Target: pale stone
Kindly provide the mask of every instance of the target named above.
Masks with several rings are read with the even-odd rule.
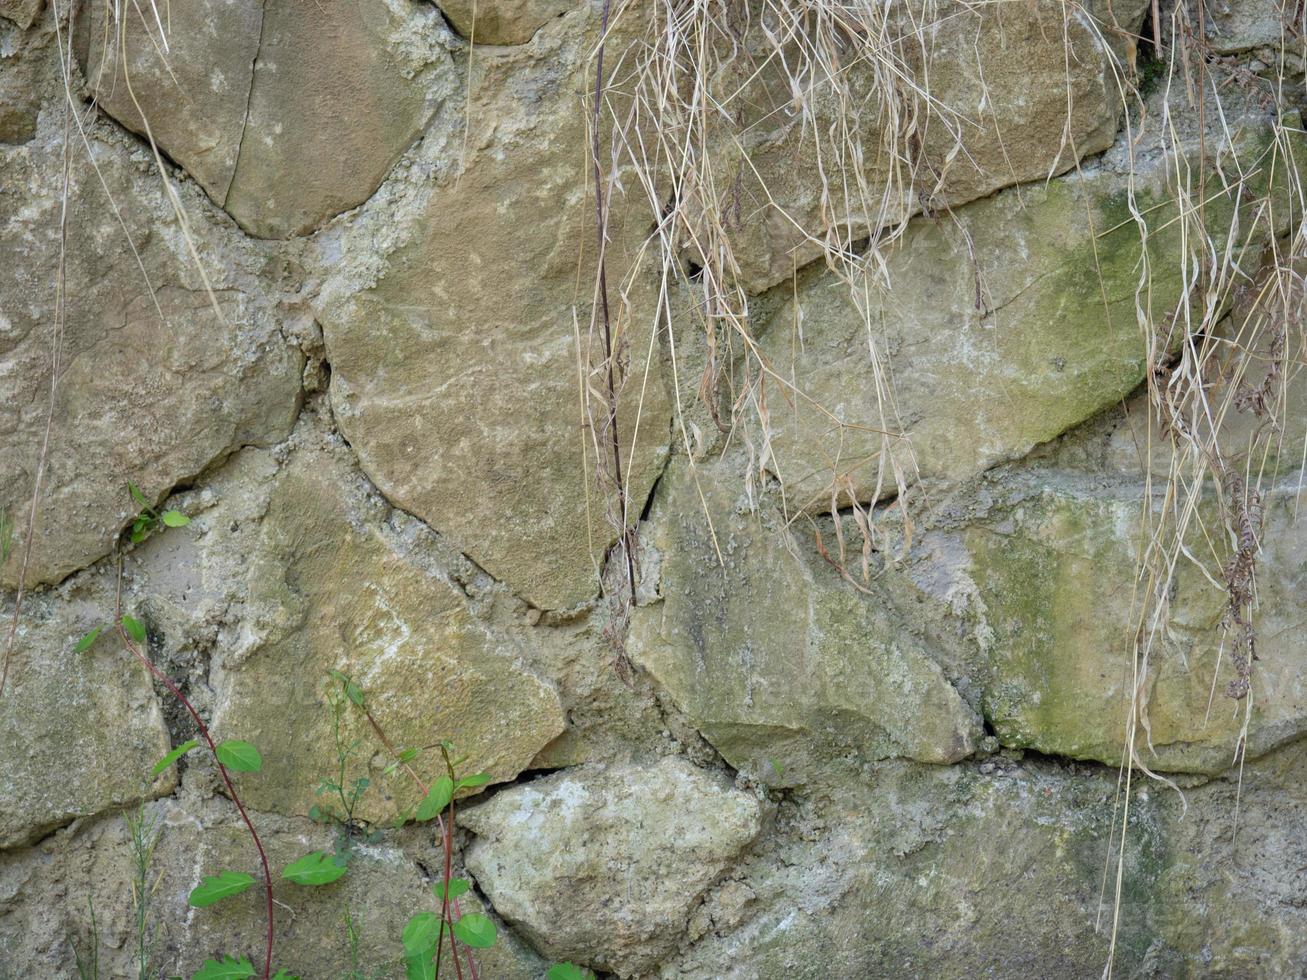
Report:
[[[631,657],[660,681],[689,719],[732,765],[774,785],[795,785],[819,777],[844,758],[862,761],[901,756],[937,763],[954,762],[970,753],[979,734],[979,721],[920,643],[887,611],[841,582],[829,568],[810,569],[776,519],[747,513],[735,498],[737,477],[728,467],[700,467],[697,474],[678,464],[665,476],[645,543],[660,554],[660,601],[634,610],[628,648]]]
[[[532,39],[534,33],[551,20],[578,6],[577,0],[442,0],[439,6],[457,32],[475,44],[504,45],[522,44]]]
[[[467,866],[498,911],[549,958],[583,962],[626,978],[644,972],[674,947],[683,932],[691,907],[717,876],[761,830],[762,808],[754,797],[731,787],[725,780],[678,757],[668,757],[651,766],[579,767],[501,792],[486,803],[463,811],[459,821],[476,835],[467,854]]]
[[[873,51],[861,58],[848,51],[847,85],[864,118],[853,138],[862,140],[862,159],[840,139],[842,111],[820,71],[807,80],[810,111],[799,111],[772,48],[761,41],[765,15],[750,34],[752,60],[765,65],[743,110],[741,146],[748,163],[737,162],[732,213],[744,216],[732,234],[741,282],[752,293],[789,278],[794,270],[821,254],[822,240],[837,248],[899,223],[922,211],[955,207],[1016,183],[1047,179],[1113,144],[1121,102],[1112,65],[1124,40],[1138,26],[1145,5],[1140,0],[1119,4],[1097,0],[1076,9],[1037,3],[978,5],[955,2],[888,7],[884,39],[863,30],[849,45],[867,44]],[[897,160],[883,148],[891,108],[882,105],[891,71],[883,62],[896,61],[905,77],[895,79],[896,111],[913,117],[914,133],[898,135]],[[787,68],[793,72],[798,52],[787,47]],[[910,91],[914,83],[930,94],[927,100]],[[726,83],[732,89],[740,83],[733,75]],[[879,78],[865,59],[876,61]],[[726,160],[741,152],[732,147]]]
[[[1113,887],[1121,828],[1116,769],[996,756],[988,762],[943,768],[892,763],[797,802],[791,817],[797,832],[753,858],[734,876],[751,897],[742,918],[713,893],[701,909],[707,921],[726,924],[664,961],[652,975],[667,980],[686,978],[819,980],[872,977],[1097,977],[1103,973],[1112,937]],[[1113,976],[1294,977],[1307,953],[1307,913],[1296,899],[1307,859],[1306,754],[1293,746],[1226,778],[1177,792],[1143,782],[1131,795]]]
[[[1154,323],[1164,323],[1179,303],[1182,239],[1167,174],[1174,161],[1155,150],[1134,163],[1115,154],[1098,165],[1042,185],[1010,189],[961,209],[947,223],[918,219],[887,257],[888,290],[854,290],[824,269],[810,270],[791,286],[778,287],[760,310],[761,352],[780,379],[792,379],[794,388],[772,396],[769,468],[780,478],[794,507],[821,510],[893,491],[890,456],[907,479],[961,480],[1026,452],[1125,397],[1143,380],[1147,349],[1135,310],[1143,247],[1124,192],[1124,173],[1132,168],[1136,203],[1149,224],[1148,257],[1154,274],[1142,302]],[[1243,118],[1233,151],[1247,168],[1256,169],[1271,140],[1267,117],[1252,113]],[[1250,202],[1241,208],[1239,237],[1232,245],[1234,257],[1254,270],[1268,231]],[[1234,207],[1229,196],[1217,194],[1207,204],[1206,219],[1218,240],[1228,232]]]
[[[332,408],[364,471],[392,502],[447,535],[480,566],[539,608],[564,609],[596,596],[605,549],[616,537],[594,485],[592,442],[583,420],[578,364],[589,344],[594,257],[594,199],[586,178],[584,117],[577,111],[586,82],[585,63],[597,26],[589,11],[568,16],[531,47],[487,57],[472,94],[466,150],[450,139],[439,157],[445,167],[466,151],[463,169],[443,172],[418,201],[404,202],[398,230],[394,199],[372,201],[333,253],[381,246],[381,256],[357,269],[337,267],[319,308],[330,362]],[[618,288],[648,230],[638,211],[627,219],[615,204],[606,259],[617,344],[629,352],[630,366],[619,399],[618,426],[631,516],[639,512],[665,458],[669,411],[656,349],[649,355],[654,309],[642,280],[625,295]],[[606,466],[611,450],[604,432],[596,437]],[[606,386],[598,373],[585,382],[597,392]]]
[[[324,697],[330,669],[348,674],[366,692],[369,706],[396,749],[422,749],[413,766],[427,782],[445,771],[436,742],[449,738],[466,758],[464,772],[489,772],[497,783],[515,777],[565,726],[557,691],[530,671],[526,642],[477,618],[455,580],[399,550],[382,525],[385,509],[356,492],[358,480],[340,451],[309,444],[298,449],[274,489],[254,552],[248,559],[245,647],[229,651],[214,670],[214,729],[225,738],[242,738],[258,746],[266,763],[260,775],[245,779],[242,790],[255,808],[300,816],[321,800],[315,788],[337,768],[332,715]],[[370,821],[392,820],[422,797],[402,771],[387,781],[372,773],[382,792],[368,797],[357,815]],[[365,746],[357,762],[390,760],[359,711],[349,708],[343,715],[342,739]]]
[[[1276,0],[1226,0],[1209,6],[1206,11],[1207,42],[1217,54],[1229,55],[1258,48],[1280,49],[1291,59],[1298,55],[1295,36],[1300,27],[1301,13],[1296,6]],[[1174,3],[1168,3],[1162,6],[1162,14],[1168,24],[1173,14]],[[1187,21],[1193,26],[1197,14],[1190,12]]]
[[[31,596],[25,601],[0,711],[0,848],[23,844],[79,817],[130,804],[153,792],[169,792],[176,784],[171,772],[152,787],[149,772],[154,763],[170,749],[169,735],[148,674],[123,647],[112,630],[107,630],[89,651],[74,653],[74,647],[85,633],[111,616],[113,598],[110,589],[94,584],[71,601],[49,594]],[[8,634],[13,599],[2,604],[3,634]]]
[[[69,203],[65,315],[57,393],[27,583],[54,582],[108,554],[119,531],[141,508],[127,493],[130,480],[152,501],[242,445],[271,443],[285,437],[298,410],[303,356],[280,330],[275,289],[254,281],[250,273],[264,262],[221,231],[202,231],[200,195],[183,194],[220,315],[216,311],[164,197],[154,166],[131,160],[119,141],[102,140],[92,128],[89,145],[100,173],[93,171],[82,146],[73,146]],[[0,577],[5,586],[17,580],[34,475],[45,436],[60,238],[61,191],[60,154],[50,130],[0,156],[0,208],[11,217],[0,230],[0,267],[5,269],[5,289],[0,298],[0,509],[18,525],[15,550]],[[101,184],[102,177],[118,210],[116,214]]]

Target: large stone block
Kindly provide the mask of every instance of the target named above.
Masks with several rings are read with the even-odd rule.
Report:
[[[1140,577],[1145,532],[1142,484],[1104,486],[1094,479],[1038,470],[1005,487],[991,490],[984,515],[955,531],[932,531],[922,539],[907,573],[933,596],[962,610],[978,649],[985,716],[1004,745],[1119,765],[1127,743],[1127,719],[1137,686],[1140,710],[1134,735],[1137,755],[1150,769],[1218,774],[1237,762],[1246,722],[1246,755],[1251,758],[1300,737],[1307,728],[1307,687],[1302,678],[1307,652],[1296,624],[1302,620],[1302,592],[1307,573],[1304,521],[1295,514],[1296,479],[1269,494],[1257,570],[1257,651],[1250,698],[1235,702],[1225,692],[1234,675],[1229,639],[1222,626],[1226,592],[1182,555],[1159,619],[1150,623],[1144,610],[1151,579]],[[1215,501],[1207,501],[1186,538],[1189,553],[1219,568]],[[1152,500],[1154,524],[1162,519],[1163,498]]]
[[[740,100],[740,135],[723,146],[723,162],[735,182],[731,211],[747,216],[732,235],[744,287],[755,293],[791,277],[793,271],[821,254],[823,243],[837,250],[922,212],[961,205],[1013,184],[1046,179],[1111,146],[1122,106],[1113,64],[1143,15],[1143,2],[1113,4],[1100,0],[1073,8],[1044,4],[913,3],[875,8],[880,21],[864,24],[857,13],[826,19],[814,14],[797,22],[799,40],[783,44],[783,58],[774,49],[784,32],[769,12],[759,16],[746,36],[750,64],[756,64],[747,97]],[[836,67],[800,73],[798,65],[817,55],[819,29],[835,51],[823,51]],[[741,84],[737,74],[729,73],[723,83],[730,92]]]
[[[822,268],[777,289],[759,313],[760,350],[778,376],[794,384],[772,396],[769,468],[782,480],[795,507],[819,510],[893,490],[886,451],[909,479],[960,480],[1026,452],[1127,396],[1144,378],[1148,347],[1138,313],[1142,308],[1158,343],[1179,344],[1178,332],[1166,333],[1180,305],[1185,272],[1194,260],[1171,182],[1175,156],[1156,147],[1116,151],[1096,166],[1039,186],[1010,189],[961,209],[947,223],[918,219],[887,256],[887,288],[853,288]],[[1250,274],[1273,230],[1259,210],[1274,150],[1268,116],[1251,110],[1222,151],[1250,174],[1247,184],[1213,189],[1204,214],[1210,234]],[[1135,206],[1148,229],[1146,250],[1126,192],[1132,184]],[[1196,149],[1197,138],[1185,133],[1181,145]]]
[[[330,362],[332,407],[364,470],[390,500],[450,537],[468,556],[534,605],[552,609],[569,607],[597,595],[600,562],[616,534],[604,517],[605,502],[593,489],[592,443],[583,420],[581,383],[601,391],[603,374],[582,378],[581,363],[593,364],[590,346],[595,257],[594,198],[586,177],[586,128],[579,107],[586,83],[586,60],[598,26],[589,10],[570,15],[526,49],[484,55],[472,91],[466,147],[451,139],[432,166],[444,168],[396,220],[396,199],[379,199],[363,210],[332,254],[382,245],[379,257],[335,265],[320,310]],[[630,361],[618,414],[624,480],[634,514],[642,505],[664,459],[668,435],[668,410],[656,350],[650,354],[655,305],[644,280],[621,285],[649,230],[641,212],[623,210],[618,193],[606,253],[617,349]],[[604,432],[596,437],[605,463],[611,450]]]
[[[276,287],[253,279],[265,260],[225,230],[206,225],[200,196],[181,192],[213,292],[211,299],[153,169],[110,134],[90,129],[88,146],[72,145],[59,375],[27,584],[57,581],[108,553],[119,530],[140,508],[126,492],[130,480],[153,501],[242,445],[272,443],[286,436],[299,408],[303,355],[281,331]],[[0,575],[5,586],[16,582],[36,468],[44,445],[50,397],[51,345],[58,324],[57,307],[62,201],[58,112],[44,112],[41,133],[18,148],[0,149],[0,208],[8,218],[0,229],[0,360],[0,509],[19,525],[19,545]]]
[[[332,713],[323,697],[330,669],[348,673],[367,693],[369,706],[396,747],[422,749],[414,767],[428,781],[444,771],[437,743],[450,738],[467,757],[466,772],[489,771],[497,782],[514,778],[565,725],[557,691],[531,671],[524,641],[474,616],[457,582],[402,551],[383,526],[385,506],[358,493],[359,479],[339,449],[310,444],[299,448],[274,487],[248,567],[243,646],[229,650],[214,668],[214,729],[224,737],[248,739],[259,747],[265,760],[263,772],[247,781],[245,796],[258,809],[302,816],[316,803],[319,780],[337,770]],[[369,795],[358,815],[364,820],[385,821],[417,803],[421,795],[402,773],[383,784],[371,773],[381,792]],[[369,774],[368,760],[388,758],[359,712],[350,708],[341,720],[343,744],[359,741],[355,776]]]
[[[149,676],[108,630],[90,650],[76,654],[73,647],[90,628],[107,620],[112,611],[112,582],[95,576],[81,583],[70,600],[54,594],[32,595],[24,605],[0,712],[0,848],[28,842],[72,820],[130,804],[155,792],[172,790],[176,780],[171,772],[153,786],[149,769],[170,749],[169,734]],[[6,635],[13,605],[1,605]]]
[[[1147,783],[1132,797],[1126,837],[1120,912],[1112,955],[1115,855],[1122,831],[1115,770],[1008,758],[945,768],[893,763],[880,766],[865,779],[799,799],[786,817],[799,832],[749,862],[731,889],[709,895],[697,917],[702,939],[660,964],[657,978],[826,980],[833,977],[1098,977],[1111,958],[1115,975],[1294,977],[1307,950],[1307,915],[1296,898],[1307,857],[1303,751],[1291,747],[1247,770],[1179,794]]]
[[[503,45],[527,43],[539,29],[553,19],[579,6],[576,0],[443,0],[439,6],[454,28],[464,37],[476,44]]]
[[[153,4],[122,5],[119,19],[111,16],[116,6],[92,2],[86,65],[88,85],[99,106],[128,127],[153,139],[248,231],[261,237],[280,238],[307,233],[333,216],[368,199],[432,114],[421,75],[423,56],[410,57],[398,40],[407,31],[439,35],[444,29],[436,9],[427,5],[340,0],[311,9],[291,0],[206,0],[178,5],[156,19]]]
[[[551,958],[583,962],[625,977],[642,974],[675,946],[698,897],[761,830],[762,809],[755,797],[731,787],[725,780],[678,757],[668,757],[653,765],[588,766],[569,770],[500,793],[486,803],[464,811],[459,821],[476,835],[467,854],[468,867],[499,913]]]
[[[751,515],[736,498],[738,476],[726,465],[700,467],[696,473],[677,463],[664,478],[645,545],[657,552],[661,600],[634,610],[628,648],[631,657],[659,680],[688,718],[732,765],[774,785],[794,785],[827,775],[844,760],[865,761],[900,756],[941,764],[969,755],[980,735],[980,722],[921,643],[886,609],[842,583],[829,568],[811,569],[777,519],[768,519],[766,507]]]

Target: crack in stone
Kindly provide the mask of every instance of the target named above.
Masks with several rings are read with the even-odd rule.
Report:
[[[229,206],[232,189],[235,184],[243,156],[245,139],[248,131],[259,60],[262,52],[267,14],[267,0],[263,0],[260,11],[260,28],[259,39],[251,65],[250,83],[245,111],[242,122],[241,133],[238,141],[236,162],[232,169],[232,173],[223,195],[222,209],[230,214]],[[242,233],[246,234],[242,228]]]

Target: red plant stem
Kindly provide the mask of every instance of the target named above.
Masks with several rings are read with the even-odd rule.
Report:
[[[457,898],[452,901],[453,919],[448,914],[448,891],[451,869],[453,802],[451,798],[450,811],[450,825],[446,824],[443,815],[436,815],[444,851],[445,865],[444,872],[445,896],[442,906],[442,932],[446,920],[450,923],[450,943],[455,957],[456,973],[458,969],[457,948],[452,931],[452,923],[462,915]],[[400,757],[398,753],[368,707],[362,706],[363,712],[373,731],[389,755],[396,760]],[[407,762],[401,762],[402,766],[424,797],[429,793],[429,786]],[[465,952],[471,980],[480,980],[471,948],[467,948]],[[437,977],[439,967],[440,945],[437,947]]]
[[[457,980],[462,980],[462,972],[453,930],[453,922],[449,915],[449,886],[452,876],[452,830],[454,815],[454,804],[451,796],[450,807],[450,819],[442,824],[442,837],[444,853],[443,879],[444,887],[441,916],[441,932],[445,930],[445,923],[449,924],[449,939]],[[443,944],[438,943],[435,962],[436,966],[435,974],[438,979]]]
[[[122,562],[119,558],[117,585],[115,601],[115,619],[117,631],[125,647],[184,707],[193,719],[210,750],[227,790],[229,797],[236,807],[252,838],[260,859],[264,880],[267,917],[265,964],[263,975],[264,980],[270,980],[274,934],[274,905],[270,868],[262,842],[235,789],[227,769],[218,758],[215,744],[206,725],[189,700],[171,680],[168,676],[158,669],[148,657],[139,650],[126,632],[122,622],[121,604]]]

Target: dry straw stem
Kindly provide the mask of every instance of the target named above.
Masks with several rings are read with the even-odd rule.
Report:
[[[131,252],[161,325],[168,325],[137,246],[127,228],[123,214],[93,154],[86,124],[95,111],[94,103],[85,109],[75,93],[74,41],[78,3],[68,0],[62,10],[55,4],[53,13],[64,98],[63,167],[59,248],[50,343],[50,383],[42,441],[34,470],[32,495],[24,526],[14,608],[7,628],[3,664],[0,668],[0,698],[4,693],[17,641],[18,626],[25,592],[53,426],[66,315],[66,275],[69,216],[68,205],[72,163],[70,124],[76,128],[79,140]],[[127,18],[133,14],[141,20],[147,36],[167,67],[169,7],[162,14],[154,0],[118,0],[103,0],[107,15],[104,19],[106,56],[100,67],[116,62],[131,93],[127,37]],[[161,154],[150,133],[148,119],[132,93],[133,100],[145,126],[159,177],[207,296],[220,325],[227,325],[197,250],[185,210],[171,182]],[[111,24],[116,42],[108,41]]]
[[[1254,697],[1256,577],[1264,501],[1280,476],[1280,460],[1293,458],[1285,439],[1301,439],[1288,412],[1288,384],[1304,363],[1302,259],[1307,252],[1303,221],[1305,199],[1295,144],[1301,140],[1301,121],[1285,115],[1286,95],[1303,63],[1303,23],[1284,23],[1276,59],[1266,77],[1255,76],[1210,51],[1203,1],[1162,6],[1155,27],[1166,97],[1160,118],[1139,123],[1160,127],[1172,173],[1170,182],[1180,239],[1180,295],[1173,308],[1158,309],[1154,282],[1178,270],[1152,268],[1147,248],[1142,249],[1135,309],[1148,350],[1147,393],[1150,417],[1143,428],[1145,485],[1141,510],[1139,573],[1129,640],[1130,697],[1113,841],[1117,850],[1109,960],[1104,976],[1112,976],[1120,916],[1133,772],[1169,783],[1149,767],[1152,748],[1147,705],[1158,659],[1165,656],[1170,602],[1179,568],[1191,566],[1227,596],[1221,655],[1228,647],[1235,675],[1225,692],[1243,716],[1242,732],[1231,750],[1231,762],[1242,767]],[[1269,146],[1241,155],[1226,110],[1232,96],[1259,99],[1275,112]],[[1159,487],[1152,474],[1154,433],[1159,433],[1170,465]],[[1151,226],[1131,187],[1130,207],[1145,247]],[[1196,159],[1184,150],[1182,132],[1196,122],[1200,141]],[[1240,414],[1257,420],[1241,442],[1235,434]],[[1218,657],[1208,709],[1213,710],[1220,664]],[[1232,202],[1226,221],[1220,220],[1216,202]],[[1247,247],[1256,240],[1268,241],[1265,249]]]
[[[933,206],[950,164],[965,157],[971,125],[930,94],[930,32],[945,19],[1000,6],[998,2],[779,0],[661,0],[622,9],[648,18],[647,31],[621,55],[613,85],[601,92],[612,148],[609,169],[643,192],[653,224],[652,245],[623,281],[623,296],[638,275],[652,275],[657,299],[650,328],[667,346],[680,446],[694,468],[708,444],[690,419],[684,319],[701,335],[704,362],[696,394],[728,445],[737,440],[747,448],[746,490],[752,503],[764,483],[774,482],[791,521],[817,501],[787,499],[786,478],[771,444],[773,414],[803,403],[830,420],[833,483],[825,491],[832,512],[850,507],[863,540],[862,577],[849,573],[844,539],[835,558],[818,540],[819,551],[853,587],[863,588],[870,573],[866,551],[877,532],[870,503],[894,497],[906,520],[917,469],[895,402],[893,384],[871,311],[892,292],[885,259],[917,210],[943,221],[948,209]],[[1303,363],[1304,194],[1294,149],[1302,124],[1282,112],[1307,56],[1302,10],[1289,6],[1274,65],[1260,75],[1211,51],[1203,0],[1152,2],[1152,64],[1163,66],[1161,110],[1148,114],[1137,68],[1149,42],[1112,24],[1097,24],[1077,3],[1061,3],[1068,81],[1073,53],[1067,31],[1073,17],[1097,32],[1103,52],[1113,51],[1108,35],[1124,36],[1125,63],[1108,54],[1113,83],[1125,110],[1123,139],[1130,148],[1160,132],[1171,196],[1164,221],[1140,199],[1132,156],[1126,198],[1141,243],[1135,309],[1147,361],[1148,436],[1159,433],[1171,460],[1164,478],[1145,466],[1135,611],[1124,641],[1131,693],[1113,847],[1118,847],[1108,975],[1116,946],[1131,784],[1135,771],[1167,783],[1149,764],[1148,694],[1166,635],[1168,602],[1179,567],[1191,564],[1228,597],[1224,629],[1236,675],[1226,692],[1244,713],[1245,735],[1255,689],[1256,573],[1264,499],[1288,447],[1287,386]],[[750,329],[750,298],[741,272],[742,240],[753,225],[780,217],[846,286],[866,326],[868,378],[877,398],[880,445],[874,461],[841,458],[847,425],[770,366]],[[788,213],[749,160],[748,135],[780,114],[797,117],[815,155],[821,207],[816,228]],[[1236,97],[1261,99],[1274,113],[1272,140],[1252,154],[1242,149],[1226,108]],[[951,134],[954,151],[933,164],[920,149],[927,126]],[[873,498],[855,499],[845,478],[854,465],[876,465]],[[1080,158],[1072,130],[1071,85],[1055,171]],[[1241,445],[1228,445],[1235,421],[1251,413],[1259,422]],[[1149,249],[1150,239],[1165,231],[1180,243],[1163,261]],[[591,425],[614,407],[584,386]],[[757,108],[762,80],[770,80],[786,97]],[[746,212],[740,187],[747,179],[766,203]],[[871,159],[886,163],[875,181],[867,178]],[[1196,157],[1185,144],[1196,124],[1199,146]],[[1228,313],[1236,302],[1250,312],[1234,323]],[[854,86],[854,68],[872,83]],[[1243,763],[1242,737],[1231,760]]]
[[[608,184],[620,179],[628,206],[642,198],[654,232],[620,283],[622,316],[630,317],[637,283],[653,281],[649,335],[664,342],[673,390],[676,434],[697,483],[696,464],[712,442],[743,445],[748,461],[744,487],[752,505],[765,486],[776,489],[790,523],[826,505],[833,511],[893,499],[906,523],[918,467],[898,409],[876,313],[891,291],[886,257],[918,212],[942,221],[952,217],[938,201],[952,170],[968,164],[967,138],[986,120],[965,119],[931,93],[932,37],[952,20],[1000,11],[1004,0],[894,2],[813,0],[657,0],[620,5],[613,22],[642,18],[641,31],[619,53],[608,49],[611,83],[597,88],[590,135],[597,163],[599,128],[608,131]],[[770,364],[752,332],[749,287],[742,266],[746,237],[764,224],[785,226],[801,252],[821,259],[847,290],[865,325],[868,377],[877,407],[874,420],[844,421]],[[790,211],[750,159],[749,141],[782,120],[798,120],[801,142],[816,163],[808,178],[819,188],[817,223]],[[801,407],[827,421],[832,481],[807,499],[790,499],[788,475],[771,442],[778,415]],[[581,385],[590,431],[610,434],[614,399],[622,399],[626,351],[619,337],[611,354],[583,344],[582,376],[603,376],[616,363],[617,385]],[[629,485],[605,473],[605,453],[593,438],[590,450],[610,512],[621,512],[613,525],[623,537],[631,517]],[[693,397],[689,360],[680,347],[691,331],[699,334],[703,363]],[[1062,159],[1079,157],[1069,127],[1073,105],[1068,91],[1067,120],[1051,171],[1065,169]],[[867,457],[850,455],[845,445],[853,433],[874,435],[879,447]],[[696,398],[721,437],[706,438],[689,413]],[[1093,23],[1077,4],[1060,4],[1065,20]],[[871,473],[871,492],[854,490],[853,473]],[[927,155],[923,149],[927,132],[949,151]],[[1066,28],[1059,40],[1069,64],[1074,55]],[[634,435],[616,460],[634,452]],[[866,534],[877,531],[867,508]],[[795,341],[802,344],[802,323],[795,322]]]

